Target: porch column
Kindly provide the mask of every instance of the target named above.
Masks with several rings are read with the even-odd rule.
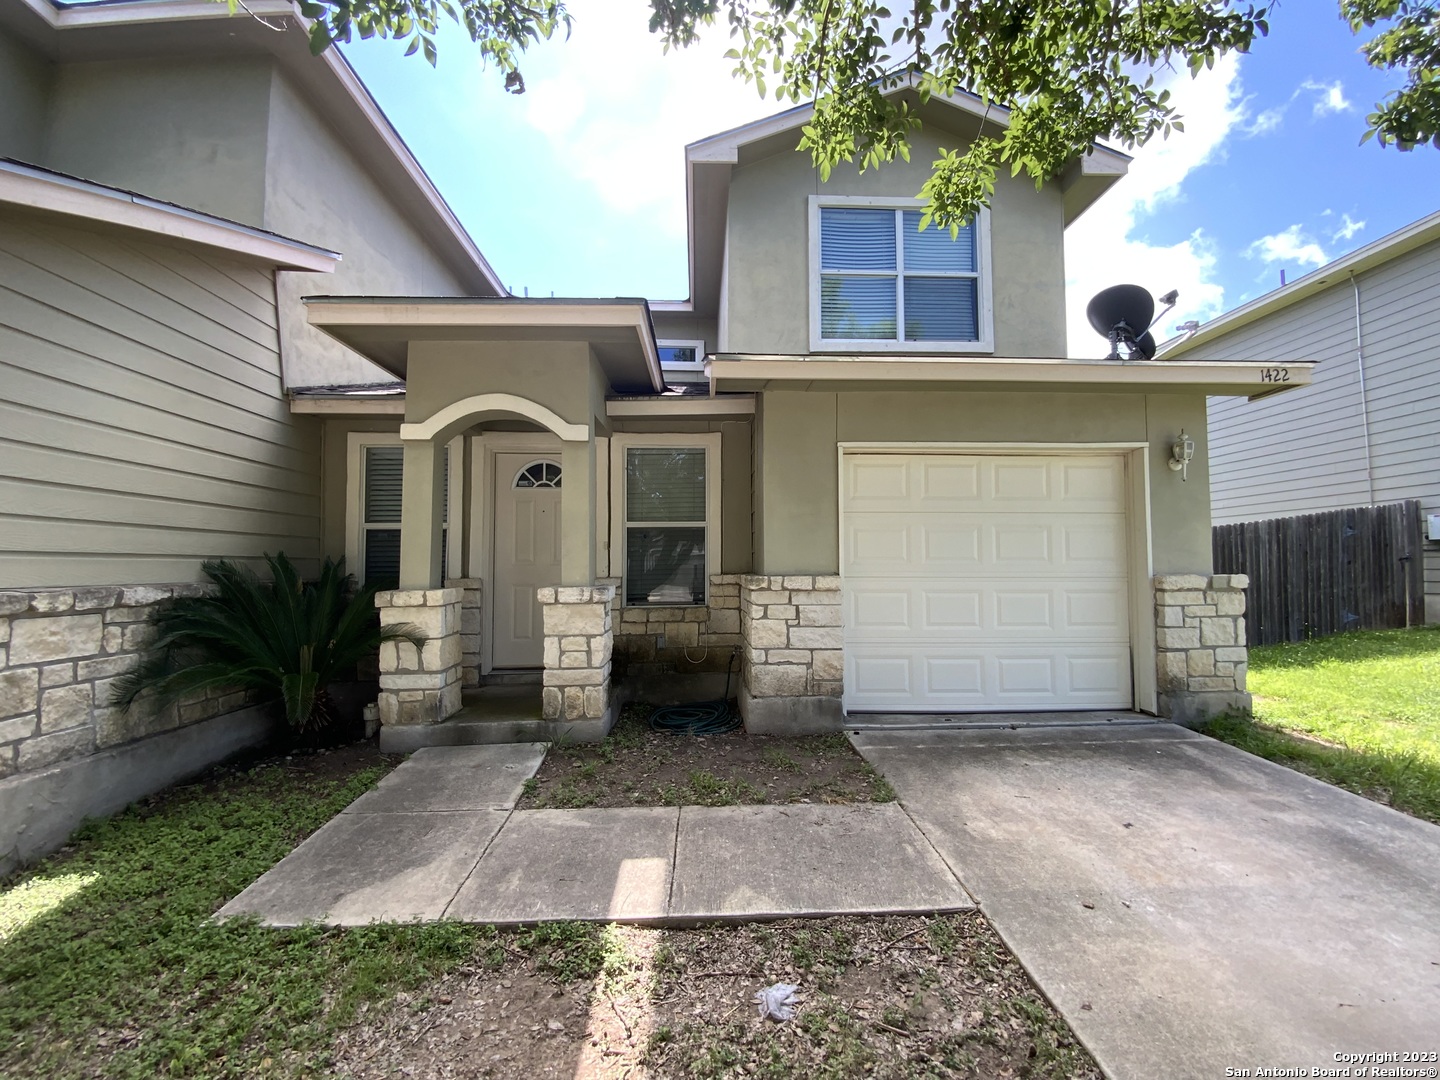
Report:
[[[405,440],[403,447],[403,472],[400,569],[398,586],[403,590],[437,590],[442,584],[443,562],[442,535],[444,486],[443,475],[445,446],[433,439]]]
[[[567,586],[589,586],[595,583],[595,532],[596,526],[595,483],[595,445],[592,437],[583,442],[566,440],[562,444],[561,527],[561,584]]]

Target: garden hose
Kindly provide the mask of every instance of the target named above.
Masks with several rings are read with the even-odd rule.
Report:
[[[651,730],[673,734],[685,734],[698,736],[724,734],[735,730],[741,726],[740,716],[731,708],[729,700],[730,679],[738,653],[737,649],[732,651],[731,661],[727,667],[725,693],[722,699],[695,703],[657,707],[650,715],[649,724]]]

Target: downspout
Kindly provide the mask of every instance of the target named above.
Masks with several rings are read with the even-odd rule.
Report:
[[[1349,273],[1354,295],[1356,357],[1362,412],[1362,429],[1369,504],[1375,505],[1375,493],[1368,411],[1368,403],[1362,333],[1360,292],[1358,282],[1353,271]]]

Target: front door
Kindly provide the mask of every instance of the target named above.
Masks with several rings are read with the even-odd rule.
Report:
[[[535,596],[538,587],[556,585],[560,579],[560,503],[561,469],[557,458],[523,454],[497,454],[495,458],[495,536],[493,586],[489,603],[492,613],[492,666],[499,669],[540,668],[543,662],[543,632],[540,607]]]

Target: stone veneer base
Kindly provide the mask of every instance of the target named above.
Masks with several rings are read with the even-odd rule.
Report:
[[[829,733],[844,730],[845,718],[840,699],[830,697],[754,697],[743,685],[739,692],[739,705],[746,732],[752,735],[770,735],[793,736]]]
[[[272,712],[252,706],[144,738],[131,743],[0,780],[0,876],[60,848],[85,818],[111,816],[138,799],[194,776],[244,750],[267,742],[277,725]]]

